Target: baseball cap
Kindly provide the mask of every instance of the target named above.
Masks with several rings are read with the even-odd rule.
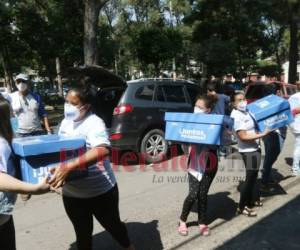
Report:
[[[20,79],[21,80],[28,81],[29,80],[29,76],[26,74],[20,73],[22,74],[18,74],[16,77],[16,80]]]

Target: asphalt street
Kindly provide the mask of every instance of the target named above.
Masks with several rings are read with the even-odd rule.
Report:
[[[122,220],[126,222],[130,236],[137,249],[145,250],[178,249],[300,249],[299,227],[300,211],[300,177],[290,177],[290,169],[294,138],[290,133],[273,171],[273,176],[279,183],[268,193],[263,193],[264,206],[258,209],[258,218],[249,218],[235,215],[236,205],[239,198],[239,193],[244,177],[244,167],[239,154],[235,151],[226,158],[222,157],[220,160],[218,173],[211,187],[208,206],[210,225],[212,229],[210,237],[200,237],[196,223],[197,217],[194,211],[189,217],[189,236],[185,237],[179,236],[177,232],[177,224],[183,201],[188,190],[187,174],[183,169],[185,160],[183,156],[177,156],[159,165],[150,166],[142,165],[119,166],[114,165],[120,192],[120,208]],[[22,250],[75,249],[75,235],[71,224],[66,215],[59,195],[52,193],[34,197],[29,201],[25,203],[19,200],[14,213],[17,242],[17,248]],[[95,220],[94,227],[94,249],[121,249]]]

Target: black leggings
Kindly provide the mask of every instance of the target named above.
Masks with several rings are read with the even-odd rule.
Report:
[[[253,205],[254,201],[254,192],[258,174],[261,161],[261,152],[259,149],[258,151],[246,153],[241,153],[245,165],[246,171],[246,177],[244,186],[241,192],[239,206],[240,209],[244,209],[245,206],[251,207]]]
[[[67,214],[71,221],[74,227],[76,235],[76,243],[79,250],[88,250],[92,249],[93,218],[93,214],[99,222],[112,236],[122,247],[127,248],[131,245],[126,227],[124,223],[120,219],[118,202],[119,204],[119,196],[117,184],[116,186],[106,193],[92,198],[83,199],[79,198],[63,197],[64,206]]]
[[[0,249],[7,250],[15,250],[16,248],[15,234],[15,230],[14,225],[13,218],[11,215],[11,218],[4,224],[0,226]]]
[[[189,172],[188,177],[189,175],[190,188],[189,193],[184,202],[181,215],[180,218],[185,223],[195,201],[198,200],[198,223],[201,224],[207,224],[207,204],[208,192],[211,184],[217,172],[217,167],[211,171],[203,174],[202,178],[200,182],[192,175]]]

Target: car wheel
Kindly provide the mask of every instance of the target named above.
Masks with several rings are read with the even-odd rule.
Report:
[[[140,149],[141,153],[145,156],[145,159],[147,163],[156,163],[161,161],[166,158],[168,150],[168,144],[164,137],[164,133],[162,130],[158,129],[153,129],[146,133],[141,142]]]

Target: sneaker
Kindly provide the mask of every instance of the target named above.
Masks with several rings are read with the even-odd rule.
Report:
[[[188,234],[188,229],[186,225],[186,223],[180,221],[178,225],[178,233],[183,236],[187,236]]]
[[[200,224],[199,227],[200,235],[205,236],[209,236],[210,234],[210,230],[208,226],[204,224]]]

